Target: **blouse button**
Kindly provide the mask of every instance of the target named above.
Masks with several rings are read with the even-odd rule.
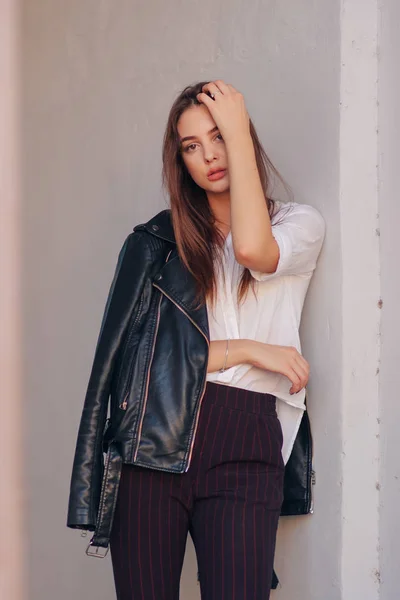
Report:
[[[154,225],[153,223],[152,228],[154,231],[158,231],[159,230],[159,226],[155,224]]]

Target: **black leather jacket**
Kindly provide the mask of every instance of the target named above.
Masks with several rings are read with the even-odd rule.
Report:
[[[100,548],[108,548],[122,462],[155,469],[178,473],[186,472],[190,465],[201,403],[205,391],[209,344],[208,318],[205,304],[196,311],[194,280],[178,256],[169,210],[163,210],[147,223],[136,226],[122,247],[105,309],[80,422],[71,481],[67,523],[68,527],[94,531],[87,553],[98,556]],[[308,416],[305,412],[291,457],[285,468],[285,484],[282,514],[305,514],[311,512],[311,466],[312,442]]]

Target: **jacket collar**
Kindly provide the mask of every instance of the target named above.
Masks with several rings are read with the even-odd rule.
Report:
[[[174,232],[172,224],[171,213],[171,209],[165,209],[157,214],[145,223],[137,225],[133,231],[141,230],[145,230],[149,233],[170,243],[176,244]]]

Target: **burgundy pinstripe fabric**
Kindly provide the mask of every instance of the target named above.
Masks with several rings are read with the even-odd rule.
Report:
[[[282,429],[276,414],[274,396],[208,382],[201,409],[191,466],[186,474],[174,474],[123,464],[111,540],[111,554],[117,596],[118,600],[177,600],[187,535],[190,531],[196,550],[202,600],[269,600],[277,526],[283,495]]]

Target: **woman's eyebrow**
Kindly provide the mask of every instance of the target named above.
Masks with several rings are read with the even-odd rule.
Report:
[[[186,141],[192,140],[197,138],[195,137],[197,136],[187,136],[183,138],[180,141],[181,144]],[[217,131],[218,131],[218,126],[216,126],[208,132],[208,136],[209,135]]]

